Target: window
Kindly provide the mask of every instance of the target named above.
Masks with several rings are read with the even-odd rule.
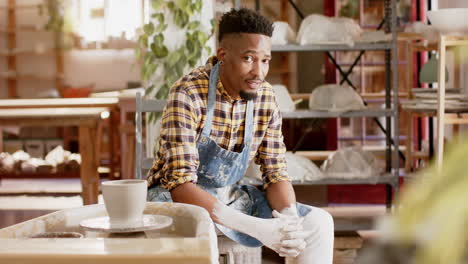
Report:
[[[85,42],[91,42],[95,41],[100,42],[105,41],[110,37],[118,37],[125,36],[126,39],[133,39],[137,28],[142,27],[143,23],[143,5],[144,0],[79,0],[72,3],[72,13],[74,27],[74,31],[83,38]]]

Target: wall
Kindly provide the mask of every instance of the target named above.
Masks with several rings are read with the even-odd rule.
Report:
[[[468,8],[468,1],[464,0],[438,0],[438,8]]]
[[[132,48],[125,50],[70,50],[65,52],[64,57],[65,78],[64,84],[72,86],[79,86],[91,84],[95,84],[95,91],[104,91],[122,89],[126,88],[127,81],[139,81],[139,71]],[[17,91],[20,98],[57,97],[58,93],[53,79],[56,75],[55,55],[49,53],[38,55],[27,53],[17,55],[17,71],[22,74],[29,74],[52,77],[50,80],[23,78],[18,79]],[[53,34],[45,31],[33,32],[18,31],[17,36],[17,48],[21,50],[46,50],[54,47]],[[43,28],[47,21],[46,16],[40,16],[36,7],[26,9],[17,9],[16,20],[17,26],[26,25],[35,25],[39,28]],[[6,98],[8,93],[7,85],[5,79],[0,79],[0,98]],[[7,28],[7,14],[5,10],[0,10],[0,28]],[[0,33],[0,53],[7,48],[7,35]],[[42,0],[17,0],[16,5],[29,5],[42,3]],[[0,60],[0,72],[7,71],[6,57],[2,56]],[[0,6],[7,6],[7,0],[0,0]]]

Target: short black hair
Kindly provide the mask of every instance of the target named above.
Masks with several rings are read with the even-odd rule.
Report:
[[[226,34],[239,33],[249,33],[267,35],[265,36],[271,37],[273,32],[273,26],[272,22],[265,17],[261,15],[257,12],[253,10],[245,8],[237,9],[232,9],[228,12],[223,15],[219,23],[219,32],[218,41],[220,42]]]

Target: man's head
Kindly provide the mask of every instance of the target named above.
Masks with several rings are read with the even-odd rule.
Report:
[[[233,9],[222,16],[219,25],[219,47],[217,51],[217,59],[221,61],[220,74],[221,81],[229,94],[235,98],[239,96],[248,100],[254,99],[257,95],[257,91],[267,74],[269,69],[269,62],[271,58],[271,38],[273,30],[273,25],[269,20],[254,11],[244,8],[237,10]]]

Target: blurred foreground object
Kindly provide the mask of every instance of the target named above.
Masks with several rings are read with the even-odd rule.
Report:
[[[452,264],[466,263],[467,253],[468,231],[465,226],[468,222],[468,163],[466,159],[468,152],[468,140],[464,140],[462,143],[454,144],[445,159],[443,168],[438,172],[434,165],[405,187],[397,203],[397,211],[393,216],[383,219],[381,229],[382,237],[374,246],[364,251],[359,262],[363,264],[377,263],[381,264],[396,263],[439,264],[443,263]]]

